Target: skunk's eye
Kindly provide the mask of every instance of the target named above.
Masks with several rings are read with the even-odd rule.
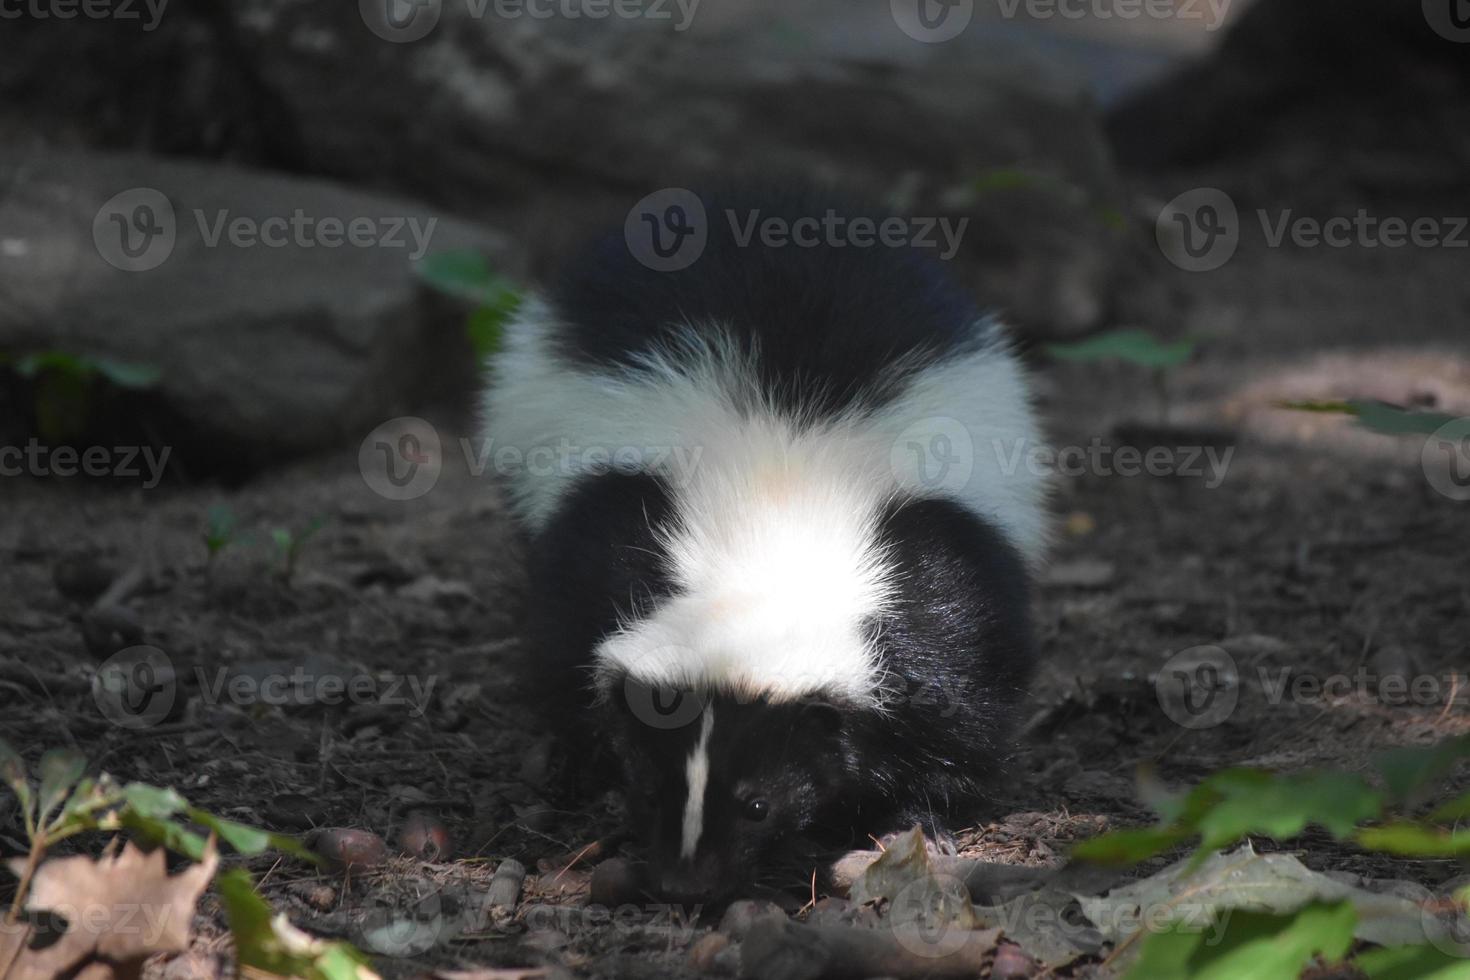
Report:
[[[766,800],[758,799],[747,801],[744,808],[744,815],[746,819],[757,822],[765,820],[769,813],[769,805]]]

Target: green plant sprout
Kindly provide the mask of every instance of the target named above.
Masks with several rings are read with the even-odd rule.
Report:
[[[1152,384],[1159,400],[1161,424],[1168,424],[1171,402],[1168,384],[1168,372],[1188,362],[1195,354],[1197,342],[1189,338],[1164,343],[1143,329],[1127,329],[1106,333],[1077,342],[1046,345],[1045,349],[1048,355],[1058,360],[1085,363],[1119,361],[1150,370]]]
[[[482,360],[498,350],[502,342],[504,327],[521,303],[522,293],[507,279],[493,272],[486,257],[474,250],[458,250],[430,254],[414,264],[415,273],[430,287],[443,294],[472,302],[477,306],[466,322],[466,334],[477,357]]]
[[[289,582],[293,579],[300,555],[305,546],[326,523],[325,517],[315,517],[298,532],[285,528],[272,529],[271,536],[281,560],[281,574],[284,581]]]
[[[1017,166],[990,168],[982,171],[969,181],[952,191],[950,197],[958,206],[971,206],[983,195],[1020,190],[1039,191],[1077,204],[1090,210],[1104,226],[1119,233],[1127,229],[1128,222],[1122,210],[1114,204],[1098,202],[1092,193],[1079,184],[1054,173]]]
[[[155,387],[162,373],[156,367],[53,350],[0,356],[0,363],[8,363],[17,375],[35,383],[35,415],[41,436],[51,442],[65,441],[79,436],[86,429],[99,383],[106,383],[120,389],[144,390]]]
[[[207,552],[206,569],[212,568],[216,557],[236,540],[237,521],[232,511],[224,505],[213,505],[207,512],[203,539]]]

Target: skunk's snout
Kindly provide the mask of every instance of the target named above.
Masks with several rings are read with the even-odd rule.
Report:
[[[686,905],[711,904],[733,888],[734,883],[722,881],[720,876],[707,869],[682,861],[664,870],[657,877],[657,886],[661,897],[670,903]]]

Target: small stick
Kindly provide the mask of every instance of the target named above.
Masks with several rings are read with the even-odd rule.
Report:
[[[603,841],[595,840],[582,848],[559,870],[553,879],[553,883],[560,881],[564,874],[570,870],[585,857],[590,856],[594,859],[601,855],[603,848]]]

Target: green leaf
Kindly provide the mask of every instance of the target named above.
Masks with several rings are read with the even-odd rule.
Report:
[[[1322,414],[1340,414],[1356,416],[1358,411],[1351,402],[1338,400],[1284,400],[1273,403],[1273,407],[1282,409]]]
[[[1362,426],[1376,432],[1393,435],[1430,435],[1454,421],[1456,417],[1438,413],[1410,411],[1376,401],[1356,402],[1358,423]]]
[[[271,531],[272,540],[280,552],[289,552],[292,548],[295,541],[294,535],[288,529],[282,528],[276,528]]]
[[[91,414],[92,394],[90,376],[67,373],[47,372],[37,380],[34,395],[37,426],[43,438],[53,442],[62,442],[77,438],[85,431]]]
[[[1078,843],[1071,852],[1074,858],[1106,866],[1127,866],[1137,864],[1186,842],[1193,836],[1190,832],[1168,827],[1121,829]]]
[[[153,365],[122,361],[104,357],[93,357],[55,350],[29,353],[17,358],[14,367],[17,373],[29,380],[45,373],[85,383],[100,375],[119,388],[144,389],[155,386],[161,375],[161,370]]]
[[[485,256],[472,250],[433,253],[414,264],[415,273],[427,284],[439,292],[475,303],[476,307],[466,325],[466,333],[476,357],[482,360],[499,349],[505,325],[514,314],[522,300],[521,292],[509,281],[492,270]]]
[[[97,358],[92,362],[98,372],[109,381],[118,387],[137,390],[155,387],[163,372],[155,366],[137,363],[123,362],[105,358]]]
[[[414,272],[427,284],[442,293],[476,302],[482,301],[488,290],[497,282],[485,255],[473,250],[453,250],[429,254],[413,264]]]
[[[1341,839],[1350,835],[1358,824],[1376,818],[1381,812],[1381,798],[1359,777],[1345,773],[1323,772],[1275,775],[1262,770],[1240,768],[1213,774],[1185,794],[1171,795],[1156,785],[1147,788],[1151,803],[1165,818],[1157,827],[1118,831],[1078,844],[1072,853],[1080,859],[1110,865],[1134,864],[1198,836],[1202,838],[1194,857],[1196,865],[1212,852],[1231,845],[1254,833],[1285,840],[1298,835],[1310,824],[1319,824]]]
[[[1367,976],[1368,980],[1470,980],[1470,960],[1450,955],[1433,946],[1415,945],[1371,950],[1354,958],[1351,964]]]
[[[115,814],[112,820],[103,819],[98,825],[104,829],[113,829],[113,823],[129,830],[142,841],[150,845],[158,845],[197,861],[203,861],[207,847],[207,839],[168,819],[142,813],[126,805]]]
[[[1391,435],[1432,435],[1449,423],[1456,421],[1456,417],[1439,413],[1414,411],[1374,400],[1350,399],[1346,400],[1288,401],[1277,402],[1276,407],[1299,411],[1348,415],[1356,418],[1358,425],[1371,431]]]
[[[276,915],[257,891],[248,872],[239,867],[219,874],[214,883],[223,903],[240,965],[279,975],[306,978],[310,980],[376,980],[376,974],[370,969],[367,957],[346,943],[315,939],[290,925],[284,915]]]
[[[229,545],[234,538],[237,524],[235,514],[225,505],[214,505],[207,511],[204,539],[209,554],[213,556]]]
[[[1430,746],[1398,748],[1378,754],[1373,761],[1382,775],[1391,799],[1396,802],[1408,801],[1422,789],[1449,773],[1460,760],[1470,758],[1470,735],[1465,735]]]
[[[1463,819],[1470,818],[1470,793],[1442,804],[1430,814],[1430,820],[1440,822],[1451,822]]]
[[[191,806],[187,811],[189,819],[214,831],[219,838],[241,854],[256,855],[272,849],[281,851],[306,860],[314,864],[319,863],[320,858],[295,837],[274,833],[223,818]]]
[[[1312,903],[1287,916],[1245,911],[1230,912],[1210,930],[1192,929],[1180,922],[1167,931],[1149,934],[1128,977],[1144,980],[1183,980],[1235,980],[1246,976],[1254,980],[1296,980],[1315,955],[1331,961],[1341,959],[1351,947],[1357,917],[1351,902]]]
[[[185,810],[188,805],[186,800],[172,788],[161,788],[141,783],[133,782],[123,787],[121,791],[122,797],[128,808],[142,816],[155,819],[167,819]]]
[[[52,372],[82,380],[90,379],[96,372],[94,365],[86,358],[60,351],[41,351],[25,354],[15,361],[15,370],[24,378],[34,378],[44,372]]]
[[[11,789],[18,798],[28,833],[33,829],[35,820],[32,804],[33,800],[24,760],[16,750],[4,739],[0,739],[0,777]]]
[[[1298,835],[1310,824],[1321,825],[1339,839],[1347,837],[1359,823],[1378,817],[1381,809],[1380,797],[1358,777],[1344,773],[1318,772],[1277,776],[1258,774],[1261,778],[1223,780],[1217,777],[1206,782],[1220,789],[1222,798],[1199,818],[1197,827],[1202,836],[1201,851],[1212,851],[1229,846],[1251,834],[1262,834],[1277,840],[1289,839]]]
[[[53,811],[67,799],[85,771],[86,759],[81,753],[71,749],[55,749],[45,752],[39,763],[40,781],[40,802],[37,821],[42,824],[46,823]]]
[[[1401,856],[1418,857],[1470,857],[1470,830],[1449,832],[1413,823],[1402,822],[1361,829],[1356,836],[1357,843],[1364,848]]]
[[[1196,345],[1194,341],[1186,339],[1168,343],[1162,342],[1140,328],[1110,332],[1074,343],[1046,345],[1048,355],[1059,360],[1089,363],[1111,360],[1117,360],[1143,367],[1158,369],[1172,368],[1187,362],[1193,355]]]
[[[1024,189],[1035,186],[1038,182],[1038,175],[1014,168],[994,168],[982,172],[972,181],[971,186],[976,193],[985,193],[1005,190]]]
[[[490,294],[471,316],[466,326],[467,335],[477,359],[482,361],[498,351],[502,343],[505,327],[519,308],[522,298],[519,292],[507,283],[499,283],[492,289]]]

